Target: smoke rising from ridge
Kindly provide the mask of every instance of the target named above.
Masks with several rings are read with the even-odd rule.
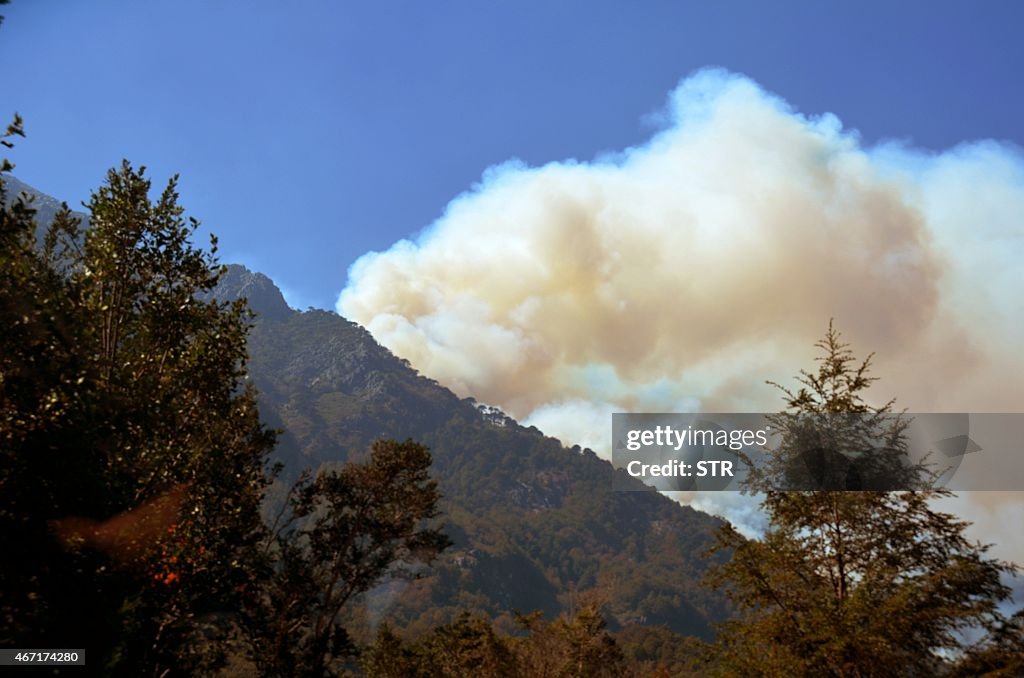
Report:
[[[875,350],[878,401],[897,395],[899,406],[915,411],[1015,411],[1024,403],[1024,324],[1019,265],[1024,235],[1024,156],[1016,147],[992,142],[969,143],[941,153],[925,153],[896,143],[866,147],[832,115],[806,117],[744,77],[709,69],[684,80],[669,97],[664,129],[644,144],[592,162],[565,161],[532,168],[514,161],[490,169],[473,189],[453,200],[439,219],[414,241],[402,240],[383,253],[367,253],[352,266],[337,311],[367,327],[383,345],[456,392],[492,404],[562,440],[584,444],[607,456],[612,411],[771,411],[781,406],[778,392],[763,383],[767,378],[787,384],[798,369],[811,367],[815,342],[832,316],[858,356]]]

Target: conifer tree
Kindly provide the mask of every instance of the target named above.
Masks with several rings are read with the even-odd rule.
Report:
[[[965,537],[966,522],[934,508],[934,500],[950,496],[949,491],[928,486],[902,491],[785,491],[778,475],[790,472],[792,466],[784,462],[755,477],[751,489],[762,492],[769,525],[762,539],[747,540],[730,527],[724,528],[719,545],[732,551],[732,558],[712,575],[712,582],[724,587],[743,612],[742,619],[724,625],[714,652],[724,675],[800,676],[866,676],[939,675],[949,658],[963,651],[961,632],[971,629],[995,630],[1003,621],[996,606],[1010,595],[1001,578],[1017,567],[988,557],[988,548]],[[866,417],[891,412],[891,402],[876,408],[865,402],[865,391],[876,379],[870,375],[870,357],[858,362],[831,323],[824,339],[816,344],[822,353],[816,372],[802,372],[796,392],[783,388],[787,409],[777,421],[805,427],[808,420],[800,414],[857,413]],[[807,431],[783,431],[799,438]]]

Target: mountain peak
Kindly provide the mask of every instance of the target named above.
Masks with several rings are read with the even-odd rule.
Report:
[[[232,301],[239,298],[246,298],[251,309],[257,313],[260,318],[278,320],[287,318],[295,311],[288,306],[280,290],[268,276],[258,272],[254,272],[239,264],[228,264],[226,273],[211,292],[211,296],[219,300]]]
[[[47,229],[63,206],[60,201],[9,174],[5,174],[2,178],[4,197],[8,204],[12,203],[23,194],[29,197],[29,206],[35,210],[36,231],[37,241],[41,243]],[[82,220],[82,225],[88,227],[89,219],[88,215],[77,211],[73,211],[74,215]]]

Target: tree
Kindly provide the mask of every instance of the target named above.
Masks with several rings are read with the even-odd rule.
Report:
[[[360,666],[364,674],[372,678],[419,678],[425,676],[423,659],[414,649],[409,647],[392,629],[389,624],[383,623],[378,630],[374,643],[363,651],[360,658]]]
[[[964,678],[981,676],[985,678],[1010,678],[1024,674],[1024,610],[1019,610],[1009,619],[1004,621],[981,642],[967,651],[950,673],[950,678]]]
[[[210,298],[224,269],[216,260],[216,238],[205,251],[191,244],[199,223],[183,214],[173,177],[154,201],[145,171],[124,161],[90,199],[87,230],[65,205],[39,241],[31,196],[7,196],[2,175],[14,166],[4,158],[0,164],[0,445],[0,541],[18,553],[0,560],[0,644],[9,647],[85,647],[93,669],[109,675],[185,675],[216,670],[224,663],[229,636],[244,628],[252,639],[274,638],[276,655],[259,655],[269,673],[323,674],[332,653],[348,644],[337,618],[348,601],[386,573],[397,574],[404,564],[428,560],[448,543],[440,532],[420,525],[436,516],[437,487],[428,477],[429,451],[413,443],[378,442],[368,463],[325,474],[296,494],[294,509],[303,526],[275,541],[261,517],[262,500],[275,472],[266,466],[276,435],[261,425],[253,389],[246,383],[247,339],[252,317],[243,299],[228,304]],[[25,132],[17,114],[0,138],[4,149]]]
[[[353,598],[374,586],[383,577],[413,576],[419,564],[429,562],[449,544],[448,538],[429,522],[438,516],[439,489],[429,475],[430,451],[416,442],[376,441],[366,462],[347,464],[339,470],[321,472],[312,483],[300,483],[291,495],[292,518],[273,545],[277,574],[247,624],[253,659],[263,675],[323,676],[337,671],[336,659],[352,654],[354,649],[340,623],[341,615]]]
[[[10,138],[16,136],[24,136],[23,122],[21,118],[18,114],[14,114],[12,121],[5,130],[3,134],[0,134],[0,145],[8,149],[13,147],[13,143]],[[5,158],[0,161],[0,173],[13,171],[14,165],[7,159]],[[2,23],[2,16],[0,16],[0,23]],[[1,5],[3,0],[0,0]]]
[[[745,613],[741,620],[724,625],[714,652],[725,675],[848,676],[937,675],[945,666],[944,657],[963,651],[961,632],[971,629],[995,630],[1002,620],[996,605],[1010,595],[1000,576],[1015,572],[1016,566],[988,558],[988,546],[969,541],[963,534],[968,523],[932,508],[932,501],[952,493],[932,487],[903,491],[780,491],[792,465],[786,461],[755,477],[752,489],[764,492],[763,508],[771,521],[762,540],[746,540],[728,525],[721,534],[719,547],[732,550],[732,559],[713,574],[711,582],[724,587]],[[824,339],[815,345],[823,352],[816,373],[801,372],[798,391],[783,389],[788,415],[864,414],[863,421],[891,411],[892,401],[876,409],[863,400],[864,392],[876,379],[870,376],[870,358],[858,363],[831,323]],[[784,416],[775,419],[783,428],[782,458],[792,451],[786,444],[806,438],[807,417]],[[882,453],[900,450],[897,441],[874,448]],[[897,427],[884,430],[883,435],[900,432],[899,417],[889,418]],[[834,422],[828,415],[818,421]]]
[[[90,665],[115,676],[205,673],[221,666],[240,630],[246,632],[258,666],[269,675],[322,675],[350,644],[338,618],[348,602],[385,575],[398,576],[405,566],[428,561],[449,543],[440,531],[423,525],[437,516],[438,486],[429,478],[430,452],[414,443],[377,442],[367,463],[351,465],[296,488],[292,506],[298,527],[274,539],[259,510],[273,474],[266,464],[276,436],[261,425],[253,390],[246,381],[246,339],[252,320],[244,299],[229,304],[209,298],[223,271],[216,261],[216,239],[205,252],[190,243],[199,222],[184,217],[173,178],[155,201],[144,169],[123,163],[91,198],[87,230],[65,204],[39,243],[30,196],[7,197],[0,175],[0,357],[0,536],[20,554],[0,561],[0,641],[6,646],[87,647]],[[22,132],[18,118],[1,140]]]
[[[506,678],[521,675],[508,639],[499,635],[486,617],[474,617],[464,611],[453,623],[436,627],[427,636],[411,646],[406,644],[385,623],[378,631],[375,642],[362,655],[360,664],[365,674],[373,678]]]
[[[408,643],[399,638],[386,623],[379,629],[374,643],[362,653],[361,666],[365,674],[374,678],[516,678],[579,678],[620,677],[638,675],[626,664],[622,651],[606,629],[606,624],[595,603],[586,603],[573,614],[546,623],[540,611],[518,616],[518,624],[529,634],[525,638],[499,635],[485,617],[474,617],[465,611],[451,624],[438,626],[418,642]]]
[[[519,616],[519,624],[531,633],[529,638],[517,646],[521,675],[554,678],[612,677],[627,675],[623,654],[614,639],[606,630],[607,623],[602,616],[596,603],[586,601],[574,614],[545,623],[539,613]]]
[[[199,222],[184,219],[173,178],[156,201],[150,199],[151,183],[127,162],[113,171],[89,203],[90,227],[84,230],[65,205],[39,247],[30,201],[0,196],[0,320],[7,329],[0,340],[0,496],[0,525],[8,544],[18,544],[19,559],[5,559],[2,568],[2,640],[13,646],[89,646],[90,664],[116,674],[141,675],[169,670],[190,672],[217,665],[218,644],[207,642],[222,620],[240,609],[242,592],[256,579],[263,528],[258,509],[267,480],[266,459],[275,437],[260,424],[253,393],[244,383],[249,316],[244,304],[200,300],[217,282],[216,241],[204,252],[190,243]]]

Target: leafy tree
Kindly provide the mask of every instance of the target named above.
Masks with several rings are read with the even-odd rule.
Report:
[[[19,559],[4,559],[2,570],[2,640],[13,646],[88,646],[91,663],[113,673],[137,675],[214,667],[222,657],[208,640],[228,613],[239,610],[242,592],[257,578],[263,529],[258,508],[267,479],[265,461],[275,437],[260,424],[252,391],[244,387],[248,317],[244,302],[230,304],[199,300],[217,282],[216,242],[205,252],[190,244],[198,222],[184,219],[173,178],[157,200],[150,200],[150,181],[125,161],[89,201],[90,228],[84,231],[65,205],[39,247],[35,237],[34,211],[25,199],[0,198],[0,320],[7,329],[0,340],[0,523],[8,544],[18,544]]]
[[[643,624],[637,624],[622,629],[615,634],[616,641],[622,649],[627,664],[634,672],[647,678],[678,676],[687,676],[691,678],[709,675],[709,668],[707,662],[706,644],[696,637],[677,634],[666,626]]]
[[[587,602],[576,613],[568,617],[560,617],[547,625],[537,613],[519,617],[519,622],[530,634],[529,639],[518,647],[519,665],[523,675],[556,678],[612,677],[626,675],[626,669],[623,654],[613,638],[606,630],[607,625],[596,604]]]
[[[437,628],[422,646],[422,654],[427,658],[425,675],[453,678],[503,678],[514,674],[515,658],[507,641],[496,634],[490,622],[483,618],[473,618],[467,613],[463,613],[454,623]]]
[[[996,605],[1010,594],[1000,577],[1015,571],[1015,566],[986,557],[987,548],[964,537],[966,522],[932,508],[932,501],[952,494],[942,489],[883,492],[825,490],[802,492],[779,491],[780,479],[770,475],[758,477],[753,488],[762,491],[770,524],[762,540],[746,540],[728,525],[722,532],[719,545],[733,552],[731,560],[714,574],[711,581],[724,586],[746,614],[741,620],[724,625],[715,653],[725,675],[852,676],[936,675],[945,667],[942,655],[960,652],[963,631],[976,628],[995,630],[1001,619]],[[789,414],[865,413],[867,417],[891,411],[891,403],[874,409],[863,400],[863,392],[871,385],[870,357],[859,364],[832,325],[817,346],[823,351],[816,373],[802,372],[797,392],[783,389]],[[802,430],[784,430],[782,455],[786,455],[785,441],[807,434]],[[778,421],[804,427],[807,419],[782,417]],[[773,470],[786,474],[791,466],[784,463]]]
[[[3,134],[0,134],[0,145],[8,149],[13,147],[13,143],[10,138],[16,136],[24,137],[23,121],[19,115],[15,114],[11,122],[6,129]],[[0,161],[0,173],[12,171],[15,166],[7,159],[5,158]],[[2,17],[0,17],[0,23],[2,23]]]
[[[374,678],[490,678],[560,678],[621,677],[637,675],[626,663],[621,650],[606,629],[606,623],[594,603],[586,603],[574,614],[547,623],[539,612],[518,616],[519,625],[529,633],[525,638],[499,635],[485,617],[474,617],[464,611],[453,623],[436,627],[417,643],[406,643],[385,624],[379,629],[376,640],[361,656],[361,665],[365,674]]]
[[[424,675],[423,659],[415,650],[406,645],[402,639],[395,633],[389,624],[385,623],[378,630],[376,638],[372,645],[364,650],[360,658],[360,665],[364,674],[372,678],[419,678]]]
[[[374,678],[502,678],[520,675],[509,640],[496,633],[489,620],[484,617],[474,617],[464,611],[453,623],[436,627],[424,639],[412,646],[405,644],[386,623],[379,629],[374,644],[363,653],[360,664],[365,674]]]
[[[450,543],[445,535],[428,523],[437,517],[438,487],[429,475],[430,451],[418,443],[383,440],[373,444],[368,461],[348,464],[339,470],[322,472],[313,482],[300,485],[290,497],[294,521],[275,542],[277,574],[266,595],[248,623],[254,661],[263,675],[295,675],[320,676],[337,671],[337,660],[354,649],[339,621],[343,611],[353,598],[374,586],[384,576],[415,575],[417,564],[429,562]]]
[[[65,205],[39,243],[30,196],[7,197],[0,177],[0,364],[0,530],[5,544],[18,544],[19,556],[0,563],[0,641],[9,646],[86,646],[90,664],[111,675],[162,675],[213,670],[224,663],[226,649],[240,628],[248,632],[257,665],[269,675],[322,675],[350,644],[337,619],[347,603],[385,574],[400,575],[406,565],[427,561],[448,544],[441,532],[421,525],[437,516],[438,487],[429,478],[430,452],[416,443],[377,442],[368,462],[322,474],[313,483],[297,487],[292,508],[302,527],[273,540],[259,513],[271,477],[265,463],[276,436],[260,424],[253,391],[245,382],[246,342],[251,323],[244,299],[228,304],[209,299],[223,269],[216,264],[216,239],[205,252],[190,244],[199,223],[183,216],[173,178],[155,201],[145,171],[124,163],[91,198],[88,230]],[[23,133],[17,116],[0,141]]]

